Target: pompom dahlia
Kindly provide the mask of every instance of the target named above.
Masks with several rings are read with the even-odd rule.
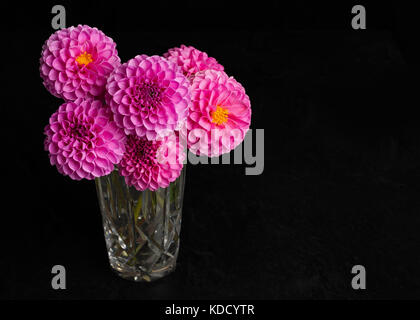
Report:
[[[192,96],[187,123],[187,142],[189,150],[198,155],[204,154],[210,157],[218,156],[233,149],[242,142],[250,126],[251,116],[250,100],[242,85],[236,81],[233,77],[228,77],[224,71],[207,70],[196,75],[192,84]]]
[[[73,101],[79,98],[93,98],[102,96],[104,92],[107,78],[114,68],[120,65],[120,59],[117,54],[116,45],[111,38],[107,37],[101,30],[84,25],[80,25],[76,27],[71,27],[57,31],[50,36],[43,46],[40,61],[40,72],[44,85],[50,93],[63,99]]]
[[[120,129],[112,119],[112,115],[108,107],[104,107],[100,101],[96,100],[83,100],[79,99],[74,102],[67,102],[61,105],[55,113],[50,118],[49,123],[45,128],[45,132],[46,138],[44,144],[45,150],[49,152],[50,161],[52,165],[55,165],[61,174],[66,175],[75,180],[86,179],[90,180],[102,176],[109,174],[114,168],[115,164],[119,163],[124,153],[126,137],[122,129]]]
[[[118,167],[121,175],[125,177],[126,184],[130,186],[134,186],[137,190],[142,191],[148,189],[154,191],[159,188],[166,188],[172,182],[176,180],[179,176],[183,167],[183,162],[185,158],[185,154],[184,150],[180,145],[178,139],[175,134],[171,134],[159,140],[151,141],[145,138],[141,138],[135,135],[129,135],[126,144],[126,151]]]
[[[164,58],[157,56],[150,56],[140,55],[123,64],[112,73],[108,79],[105,98],[114,114],[114,118],[118,125],[125,130],[126,135],[135,135],[152,140],[167,135],[175,129],[187,116],[190,99],[190,83],[174,63],[168,61]]]
[[[216,59],[207,55],[207,53],[201,51],[191,46],[180,45],[180,47],[169,49],[167,53],[164,54],[164,57],[171,61],[175,62],[179,66],[183,72],[188,78],[193,79],[194,75],[198,72],[212,69],[213,70],[223,71],[224,67],[218,63]]]

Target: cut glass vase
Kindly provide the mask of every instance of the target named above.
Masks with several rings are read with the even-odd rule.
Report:
[[[117,169],[107,176],[96,178],[96,188],[102,216],[105,239],[110,265],[117,274],[123,278],[136,281],[153,281],[163,277],[170,273],[175,269],[179,246],[186,166],[184,166],[180,176],[166,188],[160,188],[155,191],[138,191],[133,187],[127,186],[123,177],[118,173]]]

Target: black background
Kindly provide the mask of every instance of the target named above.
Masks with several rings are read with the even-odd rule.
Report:
[[[111,272],[108,262],[94,183],[90,181],[75,182],[58,174],[43,150],[43,127],[61,102],[46,91],[39,76],[38,61],[42,45],[51,33],[51,7],[59,2],[32,4],[11,3],[1,11],[2,35],[2,178],[0,277],[0,299],[243,299],[381,299],[420,298],[420,271],[419,246],[420,214],[418,85],[415,10],[404,4],[353,2],[341,5],[297,1],[287,5],[273,1],[244,4],[212,1],[155,2],[75,2],[63,3],[67,11],[67,25],[87,24],[101,29],[115,40],[123,62],[139,54],[163,54],[167,49],[181,44],[192,45],[216,58],[246,89],[252,104],[252,129],[265,129],[265,169],[261,176],[245,176],[245,165],[188,165],[178,270],[168,277],[152,284],[134,283],[119,278]],[[65,265],[67,272],[67,290],[56,291],[51,288],[51,267],[58,264]],[[367,273],[367,289],[356,291],[351,288],[351,267],[358,264],[365,266]],[[368,30],[353,30],[351,9],[354,4],[366,5]]]

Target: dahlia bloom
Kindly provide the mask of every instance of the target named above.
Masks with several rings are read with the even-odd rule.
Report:
[[[190,84],[186,77],[181,73],[176,65],[159,56],[153,56],[139,55],[115,69],[107,81],[105,98],[114,114],[114,119],[127,135],[135,135],[152,140],[165,136],[172,132],[182,120],[186,119],[190,100]]]
[[[185,151],[180,145],[178,139],[174,133],[157,140],[152,141],[133,135],[129,135],[125,146],[126,150],[124,155],[118,167],[121,175],[125,177],[126,185],[133,186],[140,191],[147,189],[154,191],[160,188],[164,188],[168,187],[170,183],[176,180],[179,176],[183,167],[183,162],[185,159]]]
[[[207,55],[207,53],[201,51],[191,46],[180,45],[180,47],[169,49],[167,53],[164,54],[164,57],[173,62],[177,64],[185,75],[192,80],[194,76],[197,72],[208,70],[210,69],[219,71],[223,71],[224,67],[218,63],[216,59]]]
[[[51,164],[56,166],[59,172],[64,175],[68,175],[72,179],[77,180],[86,179],[90,180],[102,176],[109,174],[114,168],[115,164],[119,163],[124,153],[126,137],[123,132],[112,119],[112,115],[108,107],[103,106],[101,102],[97,100],[83,100],[79,99],[74,102],[67,102],[61,105],[55,113],[50,118],[49,123],[45,128],[45,132],[46,138],[44,142],[44,148],[49,154]]]
[[[251,119],[251,114],[250,101],[242,85],[236,81],[233,77],[228,77],[224,71],[207,70],[197,74],[192,83],[192,90],[191,103],[189,107],[189,115],[187,121],[187,142],[189,150],[198,155],[204,154],[210,157],[218,156],[233,149],[242,142],[249,128]]]
[[[84,25],[80,25],[76,27],[71,27],[57,31],[50,36],[43,46],[40,61],[40,72],[44,85],[49,92],[68,101],[73,101],[79,98],[90,98],[101,97],[104,92],[107,78],[114,68],[120,65],[120,59],[117,54],[116,45],[111,38],[107,37],[101,30]]]

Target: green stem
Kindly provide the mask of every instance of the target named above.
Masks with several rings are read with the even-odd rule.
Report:
[[[134,222],[135,224],[139,216],[142,206],[142,199],[143,193],[141,193],[137,201],[136,208],[135,206],[134,213]]]

